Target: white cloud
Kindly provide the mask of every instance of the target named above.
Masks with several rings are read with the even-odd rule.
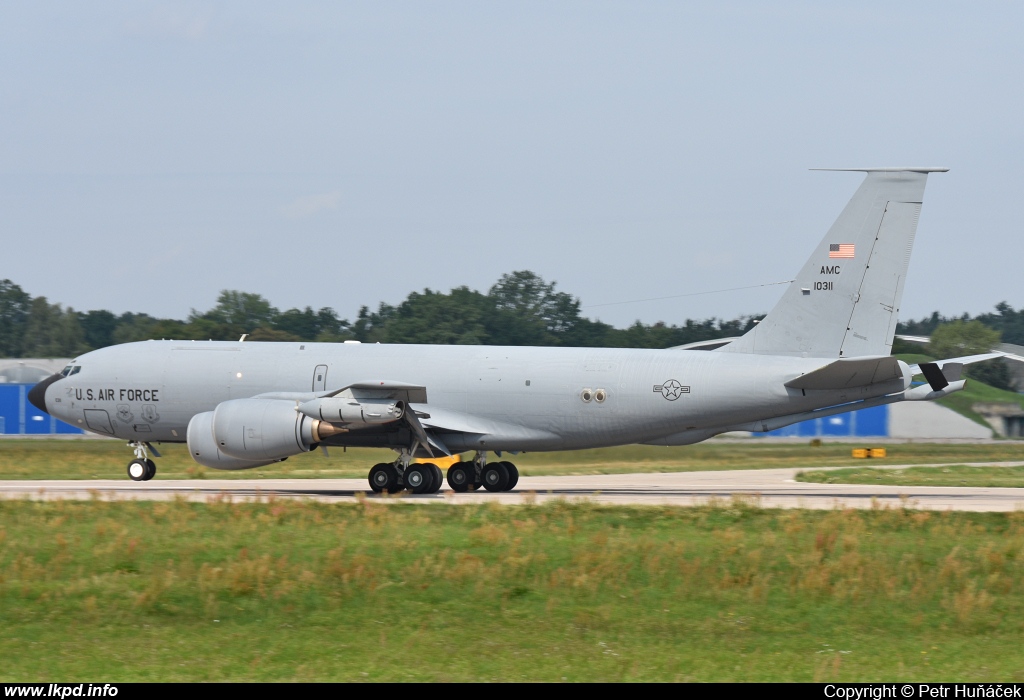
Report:
[[[337,208],[340,202],[342,194],[340,190],[336,190],[327,193],[302,196],[283,206],[280,210],[283,215],[290,218],[305,218],[321,212]]]

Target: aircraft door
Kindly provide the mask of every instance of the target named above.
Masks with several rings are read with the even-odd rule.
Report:
[[[109,415],[106,410],[100,409],[85,409],[84,414],[85,420],[88,427],[93,430],[107,434],[113,435],[114,431],[110,421]]]
[[[312,383],[312,392],[321,392],[326,391],[326,380],[328,365],[317,365],[314,371]]]

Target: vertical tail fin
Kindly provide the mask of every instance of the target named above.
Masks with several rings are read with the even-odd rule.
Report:
[[[856,168],[867,173],[866,178],[776,306],[755,328],[719,351],[831,358],[890,354],[902,294],[928,173],[947,171],[941,168]]]

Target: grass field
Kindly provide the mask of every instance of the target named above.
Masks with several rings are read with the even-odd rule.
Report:
[[[726,442],[713,440],[696,445],[680,447],[633,446],[555,453],[538,453],[509,456],[524,475],[626,473],[791,467],[808,468],[862,464],[851,456],[852,445],[827,443],[813,448],[805,441],[781,444],[777,442]],[[0,479],[125,479],[125,467],[133,455],[123,442],[112,440],[38,440],[0,439]],[[374,463],[395,458],[388,450],[352,449],[346,452],[331,447],[329,459],[318,452],[294,457],[284,462],[251,470],[228,472],[206,469],[192,461],[183,445],[160,445],[157,479],[220,478],[364,478]],[[1024,460],[1024,441],[996,441],[984,444],[889,444],[887,463],[922,464]]]
[[[365,501],[351,506],[289,501],[255,503],[0,501],[0,681],[303,680],[567,680],[1024,681],[1024,514],[933,513],[898,510],[809,512],[760,510],[735,501],[702,508],[615,508],[561,502],[540,506],[462,506],[449,508]]]
[[[799,473],[796,477],[797,481],[820,483],[872,484],[901,486],[1000,487],[1024,487],[1024,467],[1015,466],[1005,467],[986,467],[954,465],[939,467],[915,467],[891,470],[867,468],[855,468],[824,471],[817,470]]]

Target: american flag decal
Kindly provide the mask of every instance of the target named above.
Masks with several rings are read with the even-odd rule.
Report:
[[[829,244],[829,258],[849,258],[851,259],[855,257],[855,245],[844,243],[842,244]]]

